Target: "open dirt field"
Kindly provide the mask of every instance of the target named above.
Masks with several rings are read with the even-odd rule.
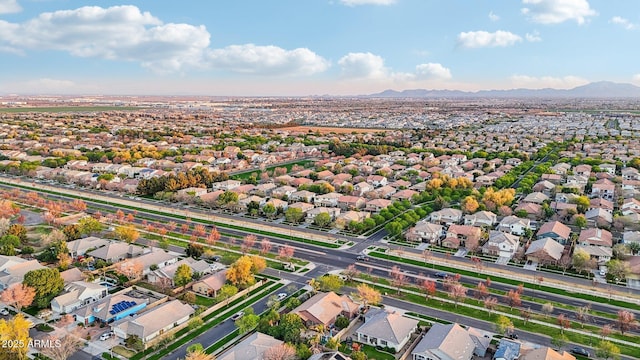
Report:
[[[347,133],[348,134],[353,132],[360,133],[367,133],[384,132],[393,131],[389,129],[381,129],[359,128],[354,128],[332,127],[304,126],[296,126],[292,127],[281,128],[282,130],[297,131],[306,133],[310,131],[313,132],[319,132],[322,134],[327,134],[332,133],[343,134]]]

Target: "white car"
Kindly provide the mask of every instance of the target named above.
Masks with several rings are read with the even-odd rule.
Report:
[[[287,294],[285,293],[278,293],[277,296],[278,301],[280,301],[286,298],[287,296]]]
[[[0,315],[7,316],[10,314],[8,310],[6,308],[2,308],[4,309],[0,310]]]
[[[103,341],[104,341],[112,337],[114,333],[112,332],[108,332],[106,333],[105,333],[100,336],[100,340]]]
[[[239,319],[243,316],[244,316],[244,312],[242,311],[241,311],[237,313],[232,316],[231,319],[233,321],[235,321]]]

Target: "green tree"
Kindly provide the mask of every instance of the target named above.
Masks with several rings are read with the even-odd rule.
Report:
[[[24,225],[20,224],[12,224],[9,228],[7,232],[8,235],[13,235],[19,238],[21,243],[26,243],[27,241],[27,230]]]
[[[574,250],[572,257],[572,265],[576,271],[577,269],[580,273],[589,268],[591,262],[590,261],[591,259],[589,254],[583,249],[579,248],[580,249]]]
[[[218,297],[223,301],[227,301],[227,305],[229,299],[238,293],[238,289],[237,287],[230,284],[224,284],[218,292]]]
[[[335,326],[339,329],[343,329],[347,327],[350,323],[349,319],[343,316],[339,316],[336,320],[335,322]]]
[[[27,272],[24,277],[23,284],[34,288],[36,292],[35,305],[40,308],[47,307],[50,303],[51,300],[61,292],[64,286],[64,281],[57,269],[49,268],[44,268]]]
[[[187,284],[192,280],[193,273],[192,270],[190,266],[186,264],[181,264],[177,269],[174,276],[174,282],[177,287],[185,286]]]
[[[289,222],[296,224],[300,222],[304,217],[304,214],[301,209],[289,207],[285,212],[285,219]]]
[[[340,290],[344,285],[344,281],[337,275],[329,274],[331,275],[326,275],[316,278],[319,285],[319,289],[322,291],[331,291],[336,292]]]
[[[597,357],[605,359],[605,360],[610,359],[616,359],[616,360],[620,358],[620,349],[614,344],[609,341],[602,341],[597,345],[595,353]]]
[[[263,206],[262,211],[268,218],[273,218],[273,217],[277,212],[277,210],[273,204],[270,203]]]
[[[244,309],[244,315],[240,318],[235,321],[236,326],[238,327],[241,334],[244,334],[254,329],[258,324],[260,317],[254,313],[254,311],[251,307]]]
[[[286,342],[292,343],[296,343],[300,342],[300,338],[301,332],[305,327],[303,322],[299,315],[291,313],[281,315],[280,322],[278,326],[277,333],[276,337]]]
[[[323,228],[328,226],[331,222],[332,221],[330,213],[322,212],[315,216],[314,220],[314,224],[318,226]]]
[[[574,216],[574,225],[582,229],[583,227],[584,229],[587,225],[587,220],[585,216],[583,215],[578,215]]]
[[[513,329],[513,324],[509,318],[503,315],[499,315],[497,319],[496,320],[496,329],[500,334],[504,334]]]
[[[96,219],[88,216],[83,218],[79,220],[78,225],[80,232],[84,235],[92,235],[101,231],[103,227],[102,223]]]

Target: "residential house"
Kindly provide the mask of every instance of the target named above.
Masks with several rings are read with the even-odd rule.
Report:
[[[344,210],[358,210],[364,208],[366,204],[366,199],[361,197],[346,195],[338,198],[338,207]]]
[[[365,211],[348,211],[339,214],[336,218],[335,223],[335,227],[339,229],[345,229],[352,221],[357,222],[361,222],[370,217],[370,213]]]
[[[152,248],[152,251],[138,257],[129,261],[133,261],[141,264],[143,269],[142,275],[144,276],[149,274],[152,270],[151,271],[151,267],[155,265],[158,269],[162,269],[166,266],[176,263],[179,259],[179,254],[176,253],[154,248]]]
[[[282,199],[286,197],[288,199],[289,196],[293,193],[297,191],[297,189],[291,186],[285,185],[280,187],[279,187],[272,190],[271,196],[275,198]]]
[[[468,332],[458,324],[447,324],[433,323],[431,328],[415,347],[411,352],[412,360],[468,360],[472,359],[475,349],[475,344]]]
[[[591,197],[600,197],[609,200],[613,200],[615,196],[615,184],[607,179],[602,179],[597,181],[592,186]]]
[[[130,315],[138,312],[145,308],[150,302],[148,298],[136,298],[123,294],[115,294],[104,298],[87,306],[82,307],[76,310],[72,314],[76,317],[76,322],[88,325],[97,321],[101,323],[108,324],[126,318]]]
[[[265,202],[265,205],[271,205],[276,209],[280,209],[285,210],[289,207],[288,202],[274,197]]]
[[[626,167],[621,170],[621,173],[623,180],[640,180],[640,172],[639,170],[632,167]]]
[[[634,198],[630,198],[624,200],[622,205],[620,209],[623,216],[634,214],[632,213],[640,213],[640,201]]]
[[[353,195],[358,196],[363,196],[368,193],[374,190],[374,186],[368,183],[363,181],[358,183],[354,185],[354,188]]]
[[[62,294],[52,299],[51,304],[52,311],[59,314],[65,313],[69,313],[81,307],[98,301],[108,295],[108,287],[94,283],[90,283],[83,281],[76,281],[65,285],[64,290],[66,291]]]
[[[531,229],[531,220],[527,218],[521,218],[514,216],[510,215],[503,218],[497,226],[497,230],[510,233],[516,235],[520,236],[524,235],[527,229]]]
[[[473,214],[469,214],[464,216],[464,225],[478,226],[483,227],[491,227],[495,225],[497,221],[497,216],[495,213],[487,211],[480,211]]]
[[[585,251],[589,255],[591,259],[595,260],[599,265],[604,265],[611,260],[613,255],[611,247],[600,246],[582,245],[576,245],[574,249],[574,253],[579,250]]]
[[[589,228],[581,230],[578,240],[578,244],[585,246],[596,246],[613,247],[612,233],[604,229],[594,228]]]
[[[602,198],[595,198],[590,200],[590,204],[588,209],[586,210],[592,210],[598,208],[604,209],[606,211],[613,214],[614,206],[613,202]],[[637,203],[640,205],[640,202]],[[623,211],[623,215],[625,215],[624,213]]]
[[[202,295],[210,297],[217,297],[219,291],[226,282],[226,277],[227,269],[205,276],[193,284],[192,289],[195,292]]]
[[[604,227],[608,226],[613,222],[613,217],[611,213],[601,208],[594,208],[596,209],[589,210],[585,213],[585,217],[588,223],[595,226]]]
[[[466,225],[451,224],[447,230],[445,239],[442,240],[442,246],[452,248],[464,247],[469,250],[472,251],[478,248],[480,239],[483,231],[477,227]]]
[[[325,207],[316,207],[306,212],[306,220],[304,221],[311,222],[312,222],[318,214],[323,213],[327,213],[331,216],[332,221],[336,219],[337,217],[341,212],[342,211],[338,208],[332,207],[331,208]]]
[[[392,200],[382,199],[375,199],[367,202],[365,206],[365,210],[367,211],[374,212],[379,212],[387,207],[392,204]]]
[[[557,264],[560,260],[564,251],[564,245],[550,237],[546,237],[541,239],[533,241],[529,246],[525,253],[527,260],[537,263],[544,264]]]
[[[320,195],[317,195],[314,200],[314,205],[318,207],[337,207],[338,205],[338,199],[343,196],[342,195],[338,193],[333,192],[329,193]]]
[[[298,314],[307,326],[318,325],[328,326],[333,324],[338,316],[344,316],[351,320],[359,310],[360,306],[354,302],[346,295],[339,296],[333,292],[319,292],[303,303],[291,311],[291,313]]]
[[[533,191],[541,193],[548,197],[552,195],[556,186],[555,184],[547,180],[542,180],[534,185],[532,189]]]
[[[277,186],[273,183],[266,183],[262,184],[256,185],[252,192],[255,195],[264,197],[271,196],[272,192]]]
[[[514,210],[515,213],[518,213],[522,211],[526,213],[528,218],[532,219],[536,219],[541,217],[542,215],[542,206],[539,204],[534,203],[520,202],[519,204]]]
[[[114,263],[128,258],[132,258],[138,256],[142,254],[144,250],[142,247],[121,242],[111,242],[104,246],[86,253],[87,256],[91,256],[95,259],[99,259],[103,260],[107,262]]]
[[[375,192],[375,193],[379,198],[390,199],[392,195],[399,191],[395,188],[388,185],[378,188]]]
[[[316,194],[310,191],[305,190],[302,190],[291,193],[288,197],[288,201],[291,202],[300,202],[313,203],[315,198]]]
[[[301,210],[302,213],[305,214],[309,211],[313,209],[314,209],[314,205],[309,203],[303,202],[297,202],[292,204],[291,205],[290,203],[289,208],[293,208]]]
[[[207,193],[207,189],[206,188],[192,187],[187,187],[189,188],[182,189],[177,191],[176,194],[178,195],[185,196],[198,197],[203,195]]]
[[[65,284],[69,284],[76,281],[81,281],[85,279],[85,275],[83,274],[81,270],[75,267],[73,267],[61,272],[60,273],[60,277],[61,276]]]
[[[190,257],[188,257],[159,269],[150,271],[147,275],[147,280],[153,284],[161,284],[165,286],[174,286],[174,282],[173,280],[178,267],[185,264],[191,268],[192,274],[199,274],[199,276],[203,276],[212,272],[212,269],[206,261],[202,260],[196,260]]]
[[[417,222],[416,225],[407,231],[406,236],[407,240],[412,241],[417,241],[429,243],[435,243],[439,241],[441,237],[445,235],[443,226],[436,224],[423,220]]]
[[[190,317],[195,311],[190,305],[182,303],[178,300],[174,300],[166,302],[132,318],[128,318],[123,321],[111,326],[115,335],[121,339],[126,339],[130,336],[136,336],[142,340],[145,344],[175,327],[188,321]]]
[[[519,237],[511,234],[493,230],[489,232],[489,238],[487,242],[483,245],[482,249],[483,253],[504,258],[510,259],[514,256],[517,251],[519,247]]]
[[[445,208],[438,211],[432,212],[429,218],[431,222],[433,222],[450,225],[459,223],[462,219],[462,211],[458,209],[449,208]]]
[[[67,247],[69,251],[69,255],[74,259],[80,256],[84,256],[86,252],[109,244],[108,240],[96,237],[91,236],[88,237],[70,241],[67,242]]]
[[[241,185],[241,181],[229,179],[224,181],[218,182],[212,184],[212,188],[214,191],[217,190],[229,191]]]
[[[549,200],[549,196],[548,196],[541,192],[533,192],[529,194],[521,201],[527,203],[541,204],[548,200]]]
[[[627,244],[634,242],[640,243],[640,231],[624,231],[622,239],[622,243]]]
[[[36,260],[28,260],[15,256],[0,255],[0,290],[8,289],[12,284],[22,283],[25,273],[34,270],[46,268]]]
[[[541,239],[549,237],[555,240],[563,245],[567,244],[571,234],[571,229],[566,225],[558,221],[551,221],[543,224],[538,231],[536,235],[537,239]]]
[[[575,356],[572,355],[566,351],[560,351],[560,352],[548,347],[544,346],[530,351],[520,356],[520,360],[576,360]]]
[[[331,352],[326,352],[316,353],[312,355],[306,360],[352,360],[352,358],[339,351],[335,351]]]
[[[408,342],[412,334],[417,330],[419,321],[417,320],[405,317],[396,312],[389,312],[382,309],[371,308],[364,316],[364,323],[356,330],[355,341],[374,346],[379,346],[392,348],[397,352],[401,350]]]
[[[495,354],[494,352],[493,360],[515,360],[520,357],[521,343],[517,341],[510,340],[506,338],[502,338],[499,342]]]
[[[640,289],[640,256],[633,256],[628,259],[629,271],[625,277],[627,282],[627,287],[634,289]]]
[[[271,336],[259,332],[255,332],[238,343],[217,357],[217,360],[234,360],[257,359],[263,359],[263,355],[267,350],[280,345],[284,343],[280,340],[276,339]]]
[[[583,164],[579,164],[581,165],[577,165],[574,169],[574,174],[581,176],[587,177],[587,178],[591,176],[591,173],[592,169],[591,165]]]
[[[616,165],[614,164],[600,164],[599,167],[601,171],[607,173],[611,175],[615,175],[616,169]]]
[[[369,175],[366,180],[366,182],[372,185],[377,188],[377,187],[381,187],[387,185],[388,181],[386,177],[379,175]]]
[[[406,190],[401,190],[394,193],[391,197],[392,200],[398,200],[400,201],[405,200],[412,201],[413,196],[419,194],[418,192],[410,189],[404,189]]]

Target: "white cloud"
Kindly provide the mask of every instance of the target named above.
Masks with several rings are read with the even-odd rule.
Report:
[[[376,79],[382,79],[388,77],[389,70],[384,65],[384,59],[377,55],[368,52],[366,53],[350,53],[342,57],[338,62],[341,68],[342,75],[347,78]]]
[[[136,6],[125,5],[106,8],[94,6],[44,13],[23,23],[10,23],[0,20],[0,51],[19,53],[24,50],[47,50],[64,51],[78,57],[90,57],[114,60],[133,61],[158,72],[182,71],[191,68],[207,69],[212,66],[233,71],[251,73],[307,75],[323,71],[330,66],[328,62],[308,49],[285,50],[275,46],[235,45],[220,49],[210,49],[210,35],[205,26],[195,26],[183,23],[165,23],[148,12],[143,12]]]
[[[640,73],[638,74],[633,75],[632,80],[635,83],[640,83]]]
[[[70,89],[76,86],[77,84],[71,80],[67,80],[46,78],[37,79],[25,82],[26,87],[28,88],[37,90],[39,92],[46,92],[55,90],[56,91],[61,90]]]
[[[531,21],[544,24],[552,24],[561,23],[569,20],[573,20],[580,24],[585,23],[589,17],[597,15],[597,12],[591,8],[588,0],[521,0],[526,7],[521,9],[522,13],[530,17]]]
[[[340,0],[343,5],[354,7],[354,6],[365,5],[391,5],[396,3],[396,0]]]
[[[498,21],[500,18],[501,17],[496,14],[492,12],[494,11],[490,11],[490,13],[488,15],[489,19],[494,22]]]
[[[16,0],[0,0],[0,14],[2,14],[17,13],[22,11],[22,7],[18,4]]]
[[[536,89],[543,88],[547,88],[568,89],[587,84],[590,82],[586,79],[575,76],[554,77],[550,76],[536,77],[524,75],[512,75],[510,80],[514,86],[519,87]]]
[[[485,31],[479,31],[463,32],[458,35],[458,44],[463,47],[468,48],[495,47],[502,47],[511,46],[522,41],[522,37],[507,31],[500,30],[492,33]]]
[[[215,68],[227,69],[235,72],[246,73],[270,75],[280,74],[303,75],[309,75],[325,71],[330,65],[328,61],[306,48],[299,48],[292,50],[287,50],[274,46],[257,46],[253,44],[247,44],[245,45],[234,45],[219,49],[212,50],[208,53],[207,58],[208,63]]]
[[[538,31],[534,31],[533,33],[526,33],[525,35],[525,39],[529,42],[538,42],[542,41],[542,39]]]
[[[619,16],[613,16],[615,17],[611,18],[610,22],[614,24],[619,25],[628,30],[633,30],[639,27],[635,24],[631,22],[627,19]]]
[[[427,63],[423,64],[416,65],[416,74],[418,78],[425,79],[451,79],[452,75],[450,69],[446,68],[442,65],[438,63]]]

